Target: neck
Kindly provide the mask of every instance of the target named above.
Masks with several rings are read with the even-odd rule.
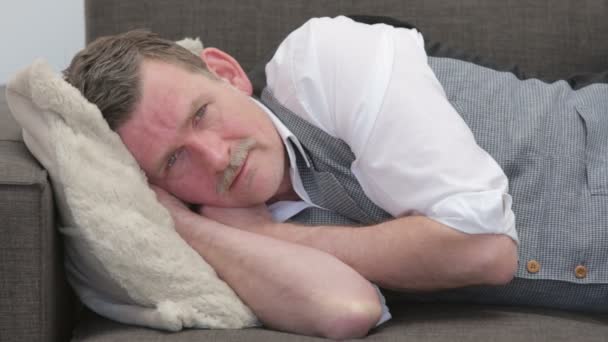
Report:
[[[278,201],[291,200],[295,201],[301,199],[297,194],[293,188],[289,171],[290,169],[288,158],[286,158],[285,166],[284,171],[284,176],[282,181],[275,195],[270,198],[267,202],[267,204],[271,204]]]

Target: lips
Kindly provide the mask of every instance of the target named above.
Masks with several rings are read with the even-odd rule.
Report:
[[[217,184],[216,191],[219,194],[223,194],[234,186],[242,174],[247,162],[248,154],[244,155],[238,165],[231,165],[224,171]]]

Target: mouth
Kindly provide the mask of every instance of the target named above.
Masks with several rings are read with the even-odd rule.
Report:
[[[225,170],[216,187],[216,192],[219,194],[223,194],[232,189],[239,180],[244,172],[249,156],[248,152],[246,155],[242,155],[241,158],[242,158],[238,165],[232,165]]]

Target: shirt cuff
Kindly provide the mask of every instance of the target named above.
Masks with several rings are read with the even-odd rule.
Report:
[[[431,207],[430,211],[424,214],[428,217],[457,230],[469,234],[504,234],[509,236],[519,245],[519,241],[515,225],[515,216],[511,208],[512,203],[512,199],[510,195],[499,190],[491,190],[478,192],[460,193],[450,196],[440,201]]]
[[[382,313],[380,318],[376,325],[376,327],[377,327],[384,323],[392,318],[392,316],[386,303],[385,297],[384,297],[379,288],[379,287],[372,283],[375,289],[380,300],[381,305],[382,309]]]

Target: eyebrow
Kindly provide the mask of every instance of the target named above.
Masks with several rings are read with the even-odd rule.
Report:
[[[188,124],[199,109],[203,101],[200,97],[191,102],[190,109],[186,117],[181,123],[177,129],[178,136],[184,129]],[[176,152],[177,148],[171,147],[167,152],[163,153],[157,165],[154,169],[154,176],[161,178],[163,175],[169,158]]]

